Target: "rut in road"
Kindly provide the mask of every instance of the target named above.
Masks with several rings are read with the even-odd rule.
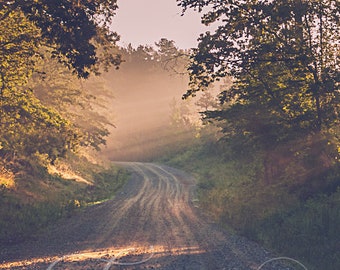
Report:
[[[269,259],[267,252],[256,244],[243,238],[228,233],[220,229],[201,214],[192,202],[194,197],[195,181],[193,177],[179,170],[165,166],[148,163],[136,163],[126,162],[116,164],[126,167],[131,173],[131,178],[120,193],[113,199],[102,204],[87,208],[73,217],[62,221],[34,241],[7,251],[0,262],[0,269],[10,268],[15,269],[105,269],[164,269],[257,269],[265,261]]]

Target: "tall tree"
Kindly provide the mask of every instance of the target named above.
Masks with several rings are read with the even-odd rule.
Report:
[[[188,51],[182,50],[178,48],[175,46],[175,42],[173,40],[169,40],[163,37],[160,41],[155,43],[157,50],[157,61],[161,62],[162,66],[163,64],[164,69],[168,70],[174,73],[175,74],[187,74],[186,69],[187,67],[189,54]]]
[[[91,70],[96,70],[95,65],[101,62],[106,66],[111,64],[115,65],[119,65],[120,61],[120,57],[113,54],[111,50],[118,39],[118,34],[109,30],[110,24],[117,8],[116,1],[106,0],[92,1],[94,0],[62,0],[58,1],[38,0],[18,0],[14,1],[1,1],[0,6],[0,28],[9,17],[14,17],[21,13],[40,31],[41,37],[34,40],[45,44],[52,48],[53,56],[66,65],[71,68],[81,77],[88,77]],[[97,50],[100,45],[101,49]]]
[[[104,0],[96,1],[72,1],[67,0],[57,1],[31,0],[20,1],[0,1],[0,155],[1,159],[10,160],[30,156],[36,153],[47,154],[52,162],[57,158],[64,155],[68,150],[73,149],[80,143],[90,144],[95,147],[104,142],[104,138],[107,134],[107,130],[102,126],[79,132],[78,128],[58,112],[56,106],[52,109],[50,104],[41,102],[27,84],[37,66],[37,60],[46,57],[51,57],[56,59],[80,77],[87,78],[90,72],[99,72],[99,64],[104,64],[104,68],[113,65],[119,65],[120,57],[114,50],[115,44],[118,39],[117,34],[109,30],[109,25],[116,9],[116,1],[108,1]],[[80,89],[69,88],[75,91],[62,97],[54,92],[55,97],[67,99]],[[65,85],[59,84],[59,93],[64,91]],[[45,91],[57,85],[45,85]],[[54,105],[63,103],[56,100]],[[46,53],[46,47],[50,54]]]
[[[185,96],[189,96],[205,88],[214,81],[229,75],[235,78],[234,86],[222,93],[221,100],[225,102],[231,101],[237,106],[241,107],[248,104],[266,111],[268,118],[276,117],[280,122],[297,127],[320,131],[322,127],[338,123],[340,85],[339,39],[340,29],[340,2],[336,0],[280,0],[276,1],[254,0],[182,0],[178,3],[185,9],[195,8],[201,11],[205,8],[209,10],[202,18],[203,23],[208,24],[219,21],[219,25],[213,34],[208,32],[200,36],[200,43],[191,56],[190,77],[190,89]]]

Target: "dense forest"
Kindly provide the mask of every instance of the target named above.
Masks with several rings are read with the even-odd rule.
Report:
[[[184,168],[198,178],[197,193],[200,207],[225,228],[243,234],[283,256],[290,256],[300,260],[311,269],[336,269],[340,267],[339,243],[340,211],[340,127],[339,122],[340,80],[339,48],[340,24],[340,3],[335,0],[317,0],[303,1],[289,0],[271,1],[177,0],[184,12],[191,8],[203,13],[202,22],[208,25],[218,22],[215,33],[208,32],[199,36],[199,46],[191,50],[177,49],[175,42],[164,38],[152,46],[146,45],[121,47],[117,46],[118,34],[109,30],[117,6],[115,1],[8,1],[0,3],[0,236],[3,243],[11,243],[56,219],[68,214],[75,209],[109,197],[124,184],[127,176],[123,171],[106,163],[99,156],[114,160],[158,161]],[[65,181],[66,173],[75,172],[78,182]],[[86,183],[89,178],[96,188],[89,188]],[[116,181],[114,186],[109,182],[113,176]]]

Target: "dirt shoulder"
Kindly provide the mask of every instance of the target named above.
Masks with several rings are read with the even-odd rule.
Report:
[[[95,205],[78,212],[74,216],[62,220],[28,242],[15,246],[9,246],[0,252],[0,269],[107,269],[177,269],[258,269],[261,264],[270,258],[268,253],[258,245],[241,237],[236,236],[222,230],[202,215],[192,202],[194,197],[195,180],[185,172],[161,165],[145,163],[119,163],[131,171],[131,178],[121,191],[114,199],[101,204]]]

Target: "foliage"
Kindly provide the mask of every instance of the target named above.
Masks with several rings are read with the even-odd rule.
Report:
[[[108,104],[108,100],[113,99],[112,90],[107,88],[107,84],[103,77],[99,76],[92,77],[84,81],[78,78],[60,64],[47,57],[38,62],[36,66],[36,71],[30,79],[28,85],[29,88],[34,89],[35,96],[46,106],[51,107],[58,111],[62,117],[72,122],[73,126],[79,133],[79,144],[82,146],[89,146],[99,150],[101,145],[105,144],[109,132],[107,127],[113,125],[112,120],[109,120],[110,113],[107,109]],[[45,55],[49,55],[47,51]]]
[[[188,60],[189,52],[178,48],[173,40],[169,40],[165,38],[163,38],[158,41],[160,42],[155,42],[155,46],[145,45],[140,45],[136,48],[132,48],[131,44],[126,47],[128,48],[121,48],[122,58],[129,64],[131,61],[135,63],[137,69],[140,69],[139,65],[149,66],[151,68],[155,71],[165,71],[178,75],[182,75],[185,71]]]
[[[0,124],[0,135],[2,148],[0,150],[1,157],[5,158],[9,162],[17,158],[21,158],[24,156],[31,156],[36,153],[47,154],[52,162],[58,158],[64,156],[67,150],[74,150],[77,143],[77,133],[68,121],[62,118],[57,112],[42,105],[38,99],[34,97],[33,93],[29,90],[17,90],[16,92],[10,91],[4,91],[1,98],[0,111],[2,116]]]
[[[5,19],[0,20],[0,93],[0,97],[6,89],[14,89],[18,86],[24,85],[27,81],[33,70],[35,57],[38,57],[39,53],[37,40],[40,35],[40,33],[31,22],[29,22],[21,12],[14,12],[7,15]],[[3,9],[0,9],[0,17],[5,16],[7,10]]]
[[[340,80],[339,65],[339,45],[338,41],[340,25],[338,18],[340,11],[339,2],[334,0],[308,1],[283,0],[277,1],[255,1],[251,0],[243,1],[206,1],[185,0],[179,1],[183,8],[197,8],[202,11],[205,6],[211,9],[203,16],[202,20],[206,25],[221,20],[215,34],[208,33],[201,35],[198,47],[191,56],[190,75],[190,89],[186,96],[192,95],[205,88],[214,81],[229,75],[235,77],[235,84],[230,88],[222,92],[221,101],[229,104],[225,110],[221,111],[218,117],[226,118],[230,109],[240,112],[250,106],[255,115],[261,114],[268,122],[300,129],[317,130],[338,124],[339,84]]]
[[[304,203],[297,204],[289,209],[279,211],[259,222],[254,231],[257,236],[265,245],[270,246],[280,252],[285,252],[286,256],[306,258],[309,264],[308,269],[336,269],[340,265],[338,244],[340,240],[337,231],[340,225],[340,214],[339,203],[340,197],[339,190],[330,196],[322,195],[315,198],[311,199]]]
[[[172,40],[168,40],[164,38],[163,37],[160,41],[155,43],[157,51],[157,61],[159,61],[162,65],[164,69],[174,73],[177,74],[186,74],[186,68],[188,63],[188,59],[189,53],[188,51],[181,50],[175,46],[175,42]]]
[[[58,60],[74,70],[81,77],[88,77],[90,71],[97,63],[102,62],[107,66],[111,64],[115,65],[119,65],[120,61],[119,57],[114,55],[110,52],[118,38],[117,34],[108,29],[117,8],[116,1],[101,0],[99,1],[72,1],[66,0],[58,1],[32,0],[26,1],[2,1],[0,5],[1,12],[0,21],[2,23],[8,19],[8,17],[17,16],[18,13],[22,13],[29,22],[33,23],[36,28],[40,30],[41,35],[33,39],[29,38],[28,42],[37,42],[41,44],[45,44],[52,48],[52,53]],[[96,50],[101,45],[101,51]]]
[[[77,3],[68,1],[8,1],[0,3],[0,116],[0,154],[1,162],[5,162],[7,167],[12,165],[13,161],[24,160],[28,157],[32,157],[36,154],[47,154],[50,161],[54,162],[58,157],[62,157],[70,150],[74,150],[80,145],[90,146],[99,149],[99,145],[104,144],[108,131],[106,127],[111,123],[99,113],[95,113],[91,106],[90,100],[94,100],[93,89],[91,93],[85,90],[81,81],[66,68],[53,59],[54,57],[68,67],[80,77],[86,78],[91,70],[97,73],[99,68],[95,64],[101,62],[100,54],[105,54],[106,68],[110,64],[118,65],[120,61],[113,50],[116,35],[108,30],[108,24],[116,7],[114,1],[86,2]],[[88,118],[85,124],[83,117]],[[99,101],[102,94],[97,96]]]
[[[15,186],[14,178],[14,174],[10,171],[3,167],[0,167],[0,197],[1,195],[2,197],[2,193],[1,192],[5,190],[5,189],[12,188]]]
[[[190,73],[190,88],[185,97],[194,96],[199,91],[206,90],[211,84],[228,76],[233,78],[234,84],[223,89],[220,95],[221,107],[207,109],[204,115],[206,121],[215,123],[225,135],[219,143],[221,151],[204,155],[193,151],[181,161],[192,164],[193,170],[199,177],[199,196],[201,205],[222,223],[286,256],[293,256],[308,265],[308,269],[330,269],[339,268],[338,251],[339,238],[335,229],[339,226],[339,103],[340,94],[339,51],[340,8],[339,1],[327,0],[298,1],[294,0],[264,1],[243,0],[179,0],[182,9],[192,8],[206,12],[202,18],[204,24],[218,23],[215,33],[208,32],[200,36],[200,43],[191,56]]]
[[[222,225],[260,243],[281,255],[293,257],[308,265],[308,269],[332,269],[339,264],[337,248],[339,237],[337,231],[340,222],[339,207],[339,166],[334,157],[334,149],[326,138],[315,136],[312,138],[288,141],[283,145],[276,146],[273,153],[269,154],[261,148],[254,148],[251,143],[244,145],[245,138],[237,136],[231,137],[227,140],[216,141],[211,136],[201,139],[195,144],[188,145],[176,153],[168,153],[168,157],[163,157],[162,161],[177,167],[181,167],[188,171],[192,172],[198,181],[197,192],[199,204],[208,214]],[[298,149],[299,153],[288,155],[287,149]],[[269,155],[272,160],[269,171],[266,170]],[[326,158],[325,153],[329,153],[330,159]]]

